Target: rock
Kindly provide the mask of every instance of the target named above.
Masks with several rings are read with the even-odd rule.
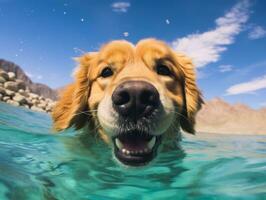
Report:
[[[29,93],[30,98],[35,99],[39,98],[38,97],[38,95],[33,93]]]
[[[17,102],[12,100],[7,100],[7,103],[12,105],[14,106],[18,106],[21,105]]]
[[[0,76],[0,83],[5,83],[6,81],[6,79],[5,78]]]
[[[9,72],[7,73],[8,75],[8,80],[13,81],[15,80],[16,76],[14,72]]]
[[[21,89],[20,90],[19,88],[18,93],[20,93],[20,94],[25,92],[25,90]]]
[[[26,86],[25,92],[30,93],[30,91],[28,87]]]
[[[0,87],[0,94],[5,95],[6,94],[6,90],[2,87]]]
[[[17,79],[16,81],[18,84],[18,89],[22,89],[25,90],[26,88],[26,87],[25,83],[21,80]]]
[[[30,109],[30,106],[26,104],[24,105],[22,106],[28,109]]]
[[[0,77],[4,78],[6,80],[6,82],[9,78],[8,74],[4,71],[0,71]]]
[[[15,96],[15,92],[7,89],[5,91],[6,95],[11,97]]]
[[[42,96],[39,96],[39,99],[43,101],[46,99]]]
[[[25,104],[31,107],[33,104],[31,100],[27,98],[26,101],[28,102]]]
[[[35,99],[32,99],[31,102],[35,105],[39,104],[39,100]]]
[[[35,111],[44,112],[44,110],[36,106],[32,106],[31,109],[31,110]]]
[[[48,99],[45,100],[49,103],[53,103],[54,101],[48,98]]]
[[[48,104],[45,110],[48,112],[51,112],[53,108],[53,106],[52,106],[49,104]]]
[[[16,82],[10,81],[8,81],[4,83],[4,86],[5,88],[15,92],[17,92],[19,88],[18,87],[18,83]]]
[[[4,96],[3,99],[4,102],[6,102],[11,99],[9,96]]]
[[[21,105],[28,103],[27,102],[26,98],[23,96],[17,93],[13,98],[13,100],[17,102]]]
[[[0,100],[2,100],[3,96],[0,92]]]
[[[24,90],[23,89],[19,89],[18,93],[25,97],[29,97],[29,94]]]
[[[39,107],[43,109],[46,109],[47,105],[45,102],[41,102],[43,103],[38,104],[38,108]]]

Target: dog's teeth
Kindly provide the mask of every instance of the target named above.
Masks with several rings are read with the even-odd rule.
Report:
[[[126,154],[127,155],[133,155],[146,153],[150,152],[155,143],[155,139],[152,139],[148,144],[148,148],[143,149],[139,150],[128,150],[124,148],[121,149],[122,153]]]
[[[123,148],[123,144],[121,142],[117,137],[115,140],[116,146],[119,147],[117,148],[121,150]]]
[[[151,151],[154,146],[156,142],[156,138],[154,135],[152,138],[148,143],[148,147]]]

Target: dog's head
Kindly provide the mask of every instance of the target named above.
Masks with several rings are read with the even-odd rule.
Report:
[[[115,157],[121,162],[127,165],[135,166],[144,165],[150,161],[156,156],[158,147],[166,141],[174,138],[179,132],[179,126],[185,131],[194,134],[195,115],[200,108],[202,103],[201,94],[196,85],[194,69],[190,59],[182,55],[176,53],[164,43],[160,41],[151,39],[141,41],[135,46],[128,42],[124,41],[113,41],[102,47],[99,52],[89,53],[77,59],[80,64],[75,73],[75,82],[67,87],[56,105],[52,114],[55,130],[60,131],[68,128],[72,126],[78,129],[85,127],[89,127],[87,134],[94,134],[91,132],[96,131],[104,141],[112,145]]]

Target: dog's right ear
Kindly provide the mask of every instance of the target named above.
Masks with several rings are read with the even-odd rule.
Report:
[[[184,74],[184,100],[185,104],[183,108],[182,115],[183,117],[180,118],[180,124],[183,130],[189,133],[194,134],[195,134],[195,130],[194,128],[196,119],[196,115],[197,113],[201,108],[202,104],[204,103],[201,92],[197,86],[196,81],[196,76],[194,66],[191,59],[184,55],[185,54],[176,53],[177,59],[178,62],[180,67]]]
[[[91,84],[89,78],[89,69],[91,64],[91,60],[95,57],[95,53],[91,54],[86,54],[76,59],[79,63],[79,67],[77,69],[74,73],[75,82],[65,87],[62,92],[57,103],[54,108],[52,114],[53,123],[53,127],[55,131],[61,131],[68,128],[73,126],[76,130],[82,128],[85,124],[88,116],[83,113],[88,110],[88,99],[90,92],[90,88]]]

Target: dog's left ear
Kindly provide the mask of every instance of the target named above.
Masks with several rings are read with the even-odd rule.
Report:
[[[84,111],[88,110],[88,105],[87,101],[90,93],[90,86],[91,84],[88,75],[91,63],[91,61],[95,54],[86,54],[76,59],[79,63],[79,67],[75,70],[74,74],[75,82],[65,87],[62,92],[60,97],[53,110],[52,114],[53,122],[53,126],[55,131],[61,131],[66,129],[72,126],[76,129],[82,128],[85,124],[88,116],[83,113]]]
[[[183,72],[184,76],[184,84],[183,88],[184,94],[184,106],[182,112],[183,117],[180,118],[180,124],[183,130],[189,133],[194,134],[195,134],[195,129],[194,129],[196,113],[200,110],[201,106],[204,102],[203,103],[202,95],[196,84],[196,76],[194,66],[191,59],[182,54],[176,54],[177,58],[177,61]]]

